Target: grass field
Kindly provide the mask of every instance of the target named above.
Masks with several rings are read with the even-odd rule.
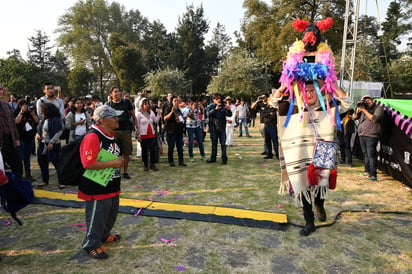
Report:
[[[5,212],[0,215],[0,273],[218,273],[412,273],[411,193],[410,189],[386,175],[379,172],[377,182],[370,182],[358,175],[362,170],[361,161],[355,161],[355,167],[339,166],[337,189],[331,192],[325,206],[329,221],[315,225],[330,224],[338,213],[340,217],[334,225],[318,228],[316,232],[307,237],[299,237],[299,225],[304,224],[301,209],[296,207],[291,196],[278,195],[280,172],[278,160],[263,159],[261,155],[263,141],[256,128],[251,128],[252,138],[235,138],[236,146],[228,148],[228,165],[221,165],[220,161],[210,164],[201,161],[197,147],[195,151],[195,163],[188,162],[187,147],[184,152],[188,167],[168,167],[166,155],[161,156],[158,172],[144,172],[139,158],[129,163],[132,180],[122,181],[122,197],[182,204],[209,205],[283,213],[287,214],[290,225],[283,231],[225,224],[194,221],[182,219],[161,218],[119,213],[114,231],[122,235],[122,240],[117,244],[107,246],[109,259],[104,261],[90,259],[79,250],[85,231],[74,224],[84,222],[84,210],[36,204],[30,205],[18,213],[25,225],[7,224],[10,218]],[[50,184],[45,190],[59,191],[56,175],[52,173]],[[33,174],[36,178],[40,173],[33,157]],[[209,156],[211,143],[207,136],[205,144],[206,152]],[[63,191],[76,191],[75,187]]]

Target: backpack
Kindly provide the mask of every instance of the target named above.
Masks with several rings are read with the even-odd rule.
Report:
[[[11,217],[20,225],[23,223],[17,218],[16,213],[21,209],[25,207],[29,204],[34,200],[34,195],[33,188],[31,182],[23,179],[21,174],[17,174],[6,172],[7,177],[9,182],[0,187],[0,202],[1,206],[5,211],[10,213]]]
[[[68,144],[62,147],[56,166],[57,176],[59,184],[64,185],[71,185],[75,186],[78,185],[85,170],[82,165],[79,151],[80,147],[83,137],[82,138],[74,140]]]
[[[75,186],[79,185],[81,179],[85,170],[81,162],[79,150],[80,150],[80,146],[85,135],[80,138],[74,140],[68,144],[63,146],[58,159],[56,168],[58,181],[62,185],[70,185]],[[88,132],[94,132],[93,130],[89,130]]]

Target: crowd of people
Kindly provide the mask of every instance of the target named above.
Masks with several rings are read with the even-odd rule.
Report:
[[[129,160],[132,156],[132,141],[134,136],[137,140],[142,159],[144,171],[158,171],[156,164],[163,151],[163,145],[168,144],[167,156],[170,167],[175,165],[174,150],[177,151],[178,165],[186,166],[183,148],[186,144],[188,148],[188,161],[195,162],[194,148],[198,147],[200,159],[208,163],[216,162],[218,141],[220,143],[222,154],[222,165],[227,163],[226,146],[235,146],[234,139],[235,130],[239,132],[238,138],[244,136],[251,137],[249,133],[249,127],[254,126],[257,111],[263,118],[264,106],[254,107],[249,105],[245,99],[235,100],[228,96],[224,100],[221,94],[214,94],[210,100],[205,96],[185,98],[168,93],[166,99],[158,98],[149,98],[150,91],[145,89],[134,98],[128,92],[122,93],[118,87],[111,87],[106,103],[102,101],[97,95],[82,97],[62,97],[59,88],[50,83],[45,83],[42,88],[43,96],[31,99],[27,96],[23,98],[8,94],[7,88],[3,88],[2,95],[2,102],[9,106],[5,111],[10,112],[4,120],[4,124],[12,128],[5,130],[11,138],[4,138],[3,152],[5,156],[5,162],[10,164],[13,172],[24,174],[25,179],[32,181],[41,180],[36,186],[46,186],[49,182],[49,163],[56,164],[62,146],[77,139],[81,139],[88,131],[93,123],[93,112],[98,106],[106,105],[123,112],[119,119],[119,126],[116,130],[116,141],[120,146],[123,157],[122,178],[131,179],[128,170]],[[36,155],[41,171],[41,178],[34,178],[31,173],[30,160],[31,155]],[[276,157],[278,158],[276,137],[276,118],[270,122],[271,128],[266,135],[271,138]],[[211,156],[207,159],[203,142],[208,130],[212,143]],[[273,154],[270,150],[265,158],[272,158]],[[15,149],[21,153],[5,153]],[[10,123],[13,118],[15,123]],[[59,187],[64,188],[64,184]]]
[[[120,235],[111,234],[118,210],[121,178],[131,180],[128,170],[133,150],[133,137],[138,140],[136,149],[141,151],[141,160],[144,172],[159,171],[157,164],[163,151],[163,145],[167,144],[167,159],[169,166],[187,167],[186,159],[195,162],[195,147],[199,148],[199,158],[208,164],[217,162],[219,154],[223,165],[228,163],[227,147],[234,146],[234,132],[238,131],[238,137],[251,137],[248,127],[255,127],[255,118],[260,117],[260,134],[264,138],[262,154],[265,159],[277,158],[281,167],[281,189],[287,189],[295,195],[296,203],[302,207],[305,224],[299,234],[307,236],[315,231],[315,216],[311,204],[315,205],[318,220],[323,222],[327,219],[324,204],[331,182],[336,179],[335,169],[310,167],[316,139],[332,141],[336,138],[335,129],[336,125],[340,142],[340,161],[352,167],[353,136],[358,132],[360,145],[365,159],[364,174],[371,181],[377,181],[377,154],[376,147],[379,140],[383,110],[369,95],[364,96],[354,111],[351,107],[351,101],[343,90],[337,86],[333,66],[333,56],[328,45],[321,40],[320,34],[333,23],[328,19],[313,24],[297,19],[292,27],[304,33],[303,39],[294,43],[289,52],[280,81],[281,87],[259,96],[257,100],[235,99],[218,93],[211,95],[211,103],[205,96],[185,98],[168,93],[166,99],[150,98],[151,90],[144,89],[134,98],[128,93],[115,86],[111,88],[106,103],[94,94],[91,98],[60,98],[61,90],[55,88],[52,83],[45,83],[42,88],[44,95],[33,101],[8,95],[7,88],[0,85],[0,147],[4,161],[14,173],[25,174],[26,180],[35,181],[30,171],[30,156],[36,153],[41,172],[41,182],[36,185],[42,187],[49,185],[49,163],[57,166],[62,144],[83,138],[80,149],[81,161],[86,170],[97,170],[111,168],[115,169],[106,187],[94,183],[84,176],[80,182],[78,196],[86,202],[86,213],[87,231],[81,247],[93,258],[104,259],[108,257],[102,243],[120,241]],[[114,155],[116,160],[98,161],[98,154],[103,149]],[[211,141],[210,156],[206,157],[204,143],[207,131]],[[184,155],[184,144],[188,146],[188,156]],[[174,159],[177,150],[177,163]]]

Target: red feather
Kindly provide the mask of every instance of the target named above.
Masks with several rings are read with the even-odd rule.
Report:
[[[314,186],[316,186],[318,183],[318,176],[316,168],[313,164],[309,164],[307,173],[308,177],[308,179],[309,185]]]
[[[332,190],[336,188],[337,178],[337,171],[336,169],[332,169],[330,174],[329,181],[329,189],[333,189]]]
[[[315,23],[316,25],[319,29],[321,33],[325,31],[330,28],[333,23],[333,19],[330,17],[329,17],[325,19],[317,22]]]
[[[302,32],[306,29],[309,24],[309,22],[304,20],[299,19],[295,19],[292,24],[293,28],[298,31]]]

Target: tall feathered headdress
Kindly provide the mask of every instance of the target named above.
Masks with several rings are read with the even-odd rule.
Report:
[[[293,28],[298,31],[303,33],[302,41],[304,42],[306,50],[311,52],[316,51],[317,47],[321,41],[321,34],[325,31],[330,28],[333,23],[333,19],[329,17],[325,19],[315,22],[316,23],[311,23],[307,21],[299,19],[295,19],[292,24]]]

